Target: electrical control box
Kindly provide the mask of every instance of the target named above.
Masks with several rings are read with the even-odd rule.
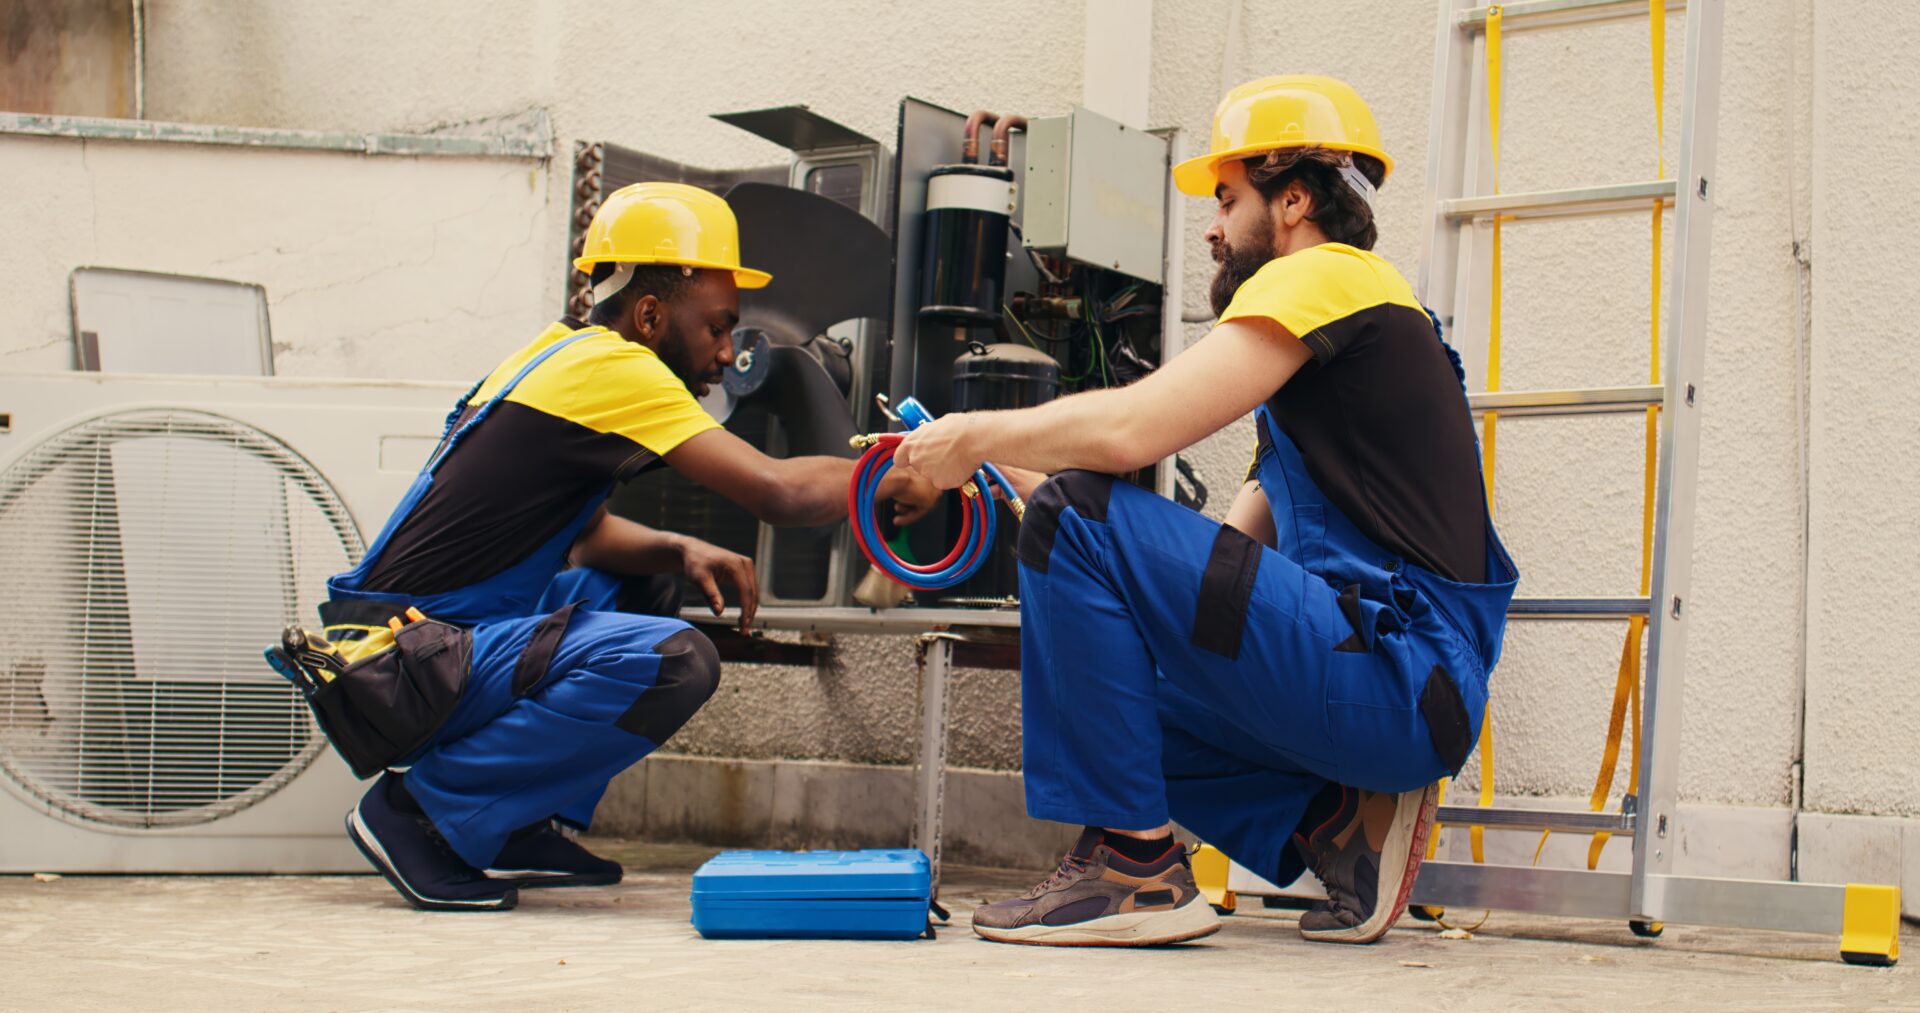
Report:
[[[1165,138],[1126,126],[1078,106],[1066,116],[1033,119],[1027,130],[1025,188],[1020,225],[1024,244],[1036,252],[1052,254],[1156,284],[1163,282],[1170,145]]]

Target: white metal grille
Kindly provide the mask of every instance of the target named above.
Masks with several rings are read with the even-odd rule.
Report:
[[[184,409],[129,410],[82,422],[47,439],[0,473],[0,608],[0,772],[56,810],[88,821],[131,827],[179,826],[215,820],[250,806],[292,780],[325,745],[297,691],[268,668],[260,654],[288,620],[312,618],[327,575],[349,568],[363,552],[359,534],[339,497],[305,459],[266,433],[224,417]]]

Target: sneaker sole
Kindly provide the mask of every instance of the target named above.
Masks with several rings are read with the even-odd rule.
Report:
[[[484,874],[490,879],[512,884],[520,889],[543,889],[585,887],[600,887],[616,885],[622,881],[624,873],[608,874],[580,874],[531,870],[507,870],[487,869]]]
[[[434,899],[423,896],[408,885],[397,872],[376,838],[361,820],[357,806],[346,815],[346,829],[352,842],[394,888],[416,909],[432,911],[511,911],[517,903],[517,893],[511,889],[497,898],[466,901]]]
[[[1419,804],[1411,806],[1405,804],[1406,792],[1396,809],[1394,821],[1382,849],[1383,856],[1397,853],[1397,847],[1404,843],[1408,848],[1406,861],[1392,869],[1383,869],[1378,896],[1394,898],[1392,905],[1383,910],[1377,905],[1373,917],[1353,927],[1327,930],[1300,929],[1302,937],[1311,941],[1362,944],[1374,942],[1387,932],[1404,912],[1425,853],[1427,840],[1437,811],[1438,787],[1436,782],[1418,793]]]
[[[1190,941],[1211,935],[1220,929],[1219,918],[1203,898],[1197,897],[1184,906],[1167,911],[1121,913],[1062,926],[1039,924],[1003,929],[973,924],[974,932],[990,941],[1031,945],[1137,947],[1166,945]]]

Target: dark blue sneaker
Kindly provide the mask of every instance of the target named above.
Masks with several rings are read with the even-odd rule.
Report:
[[[348,834],[358,848],[404,898],[417,909],[442,911],[511,910],[518,901],[515,887],[491,880],[459,857],[406,790],[402,778],[390,772],[382,775],[346,818]]]
[[[563,833],[550,819],[514,832],[485,874],[493,880],[513,883],[521,888],[542,888],[604,886],[616,884],[622,880],[623,868],[619,863],[597,857]]]

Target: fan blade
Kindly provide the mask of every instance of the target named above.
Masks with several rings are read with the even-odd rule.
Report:
[[[734,185],[725,195],[739,222],[742,263],[771,273],[774,279],[762,289],[741,291],[742,324],[762,327],[776,334],[783,343],[802,343],[844,319],[883,318],[888,314],[892,268],[890,239],[882,228],[834,200],[791,187],[749,182]]]

